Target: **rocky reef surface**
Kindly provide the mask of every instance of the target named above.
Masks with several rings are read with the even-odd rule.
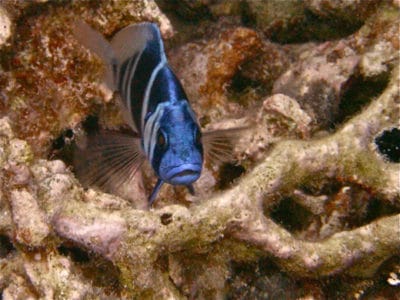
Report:
[[[400,82],[399,51],[400,1],[246,0],[29,1],[3,0],[0,8],[0,299],[343,299],[400,299]],[[220,166],[206,162],[202,176],[195,185],[196,196],[189,195],[184,188],[164,186],[152,210],[146,210],[146,198],[155,181],[151,169],[145,165],[132,184],[114,195],[94,188],[84,189],[73,173],[73,142],[94,128],[121,130],[125,127],[114,96],[101,82],[103,67],[98,59],[78,44],[71,33],[71,23],[79,17],[108,37],[129,24],[150,20],[160,26],[170,64],[180,79],[203,128],[226,128],[245,125],[251,128],[238,138],[234,151],[234,161]]]

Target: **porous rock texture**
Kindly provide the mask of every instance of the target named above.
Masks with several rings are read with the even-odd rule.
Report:
[[[1,49],[0,112],[0,294],[3,299],[212,299],[284,299],[369,298],[392,299],[400,297],[398,289],[400,272],[400,195],[399,140],[387,139],[377,147],[376,138],[397,131],[400,127],[399,11],[397,2],[369,2],[354,20],[349,20],[349,12],[358,10],[362,1],[337,1],[336,5],[321,1],[306,1],[282,12],[281,1],[243,1],[237,6],[230,1],[208,1],[158,2],[169,18],[150,0],[124,1],[42,3],[38,1],[12,9],[5,1],[15,32]],[[199,39],[177,38],[166,46],[171,63],[185,87],[202,126],[209,128],[224,128],[247,125],[249,129],[238,139],[234,154],[235,163],[218,166],[206,162],[202,176],[195,186],[198,196],[191,196],[182,188],[164,187],[152,210],[143,209],[143,198],[155,182],[150,169],[146,165],[138,176],[144,181],[135,185],[129,196],[123,198],[94,189],[83,189],[68,163],[68,142],[86,129],[81,123],[89,114],[98,116],[98,127],[115,129],[122,124],[115,100],[101,83],[101,63],[75,42],[68,26],[77,15],[108,36],[128,24],[145,20],[157,22],[165,38],[171,37],[174,29],[178,36],[180,26],[188,26]],[[327,26],[337,17],[339,24],[348,24],[350,32],[328,35],[321,43],[320,32],[312,39],[309,22],[299,44],[284,44],[286,29],[309,16],[310,10]],[[190,11],[196,26],[179,19],[182,11]],[[260,23],[259,15],[267,10],[269,18]]]

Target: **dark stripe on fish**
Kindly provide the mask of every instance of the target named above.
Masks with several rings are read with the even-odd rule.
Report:
[[[168,101],[172,103],[181,100],[185,100],[186,102],[187,97],[181,85],[167,64],[158,73],[153,83],[149,97],[148,113],[154,112],[158,104],[162,102]]]
[[[146,90],[150,83],[150,79],[157,66],[161,63],[161,57],[159,53],[159,47],[157,47],[155,41],[151,41],[142,52],[131,80],[125,87],[121,86],[121,94],[125,95],[124,100],[131,103],[126,105],[131,107],[131,111],[134,117],[138,130],[143,131],[140,122],[142,115],[142,110],[145,99],[144,99]],[[120,78],[124,78],[125,72],[129,75],[131,70],[127,69],[123,70],[121,67]]]

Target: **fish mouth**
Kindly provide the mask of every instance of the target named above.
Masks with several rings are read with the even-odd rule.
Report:
[[[198,164],[185,164],[179,166],[170,168],[166,173],[166,179],[165,181],[171,184],[176,185],[188,185],[192,183],[198,179],[200,177],[202,166]]]

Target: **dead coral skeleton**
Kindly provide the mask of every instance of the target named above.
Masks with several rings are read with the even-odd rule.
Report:
[[[35,201],[34,194],[41,209],[37,217],[51,223],[54,234],[65,240],[69,240],[112,261],[120,270],[120,280],[131,294],[181,298],[180,292],[157,265],[158,258],[167,254],[174,256],[181,252],[195,253],[227,237],[241,243],[246,243],[268,255],[289,273],[314,278],[344,272],[351,275],[371,276],[383,261],[399,253],[400,245],[400,215],[387,216],[355,229],[336,233],[322,241],[310,242],[298,239],[263,213],[261,207],[273,206],[279,199],[278,194],[296,190],[310,176],[317,179],[340,177],[370,187],[382,200],[400,206],[400,191],[398,183],[398,165],[386,162],[377,154],[372,146],[375,137],[382,129],[398,124],[394,115],[386,115],[386,111],[398,109],[400,82],[395,69],[390,83],[384,93],[360,114],[349,121],[333,135],[318,140],[304,141],[285,141],[277,144],[269,155],[233,188],[189,208],[173,205],[150,211],[135,210],[126,205],[124,201],[116,197],[100,193],[84,192],[68,170],[58,162],[41,160],[30,163],[19,160],[19,164],[27,164],[31,171],[31,178],[25,188],[13,186],[9,192],[3,185],[3,193],[11,196],[2,197],[2,202],[27,194],[29,202]],[[15,159],[11,147],[16,141],[10,132],[7,117],[1,120],[1,141],[5,148],[6,157],[2,161],[2,173],[10,158]],[[11,237],[26,224],[25,219],[11,215],[15,228],[10,230],[2,220],[0,232],[6,232]],[[0,287],[8,286],[14,273],[13,268],[8,266],[0,278]],[[43,239],[48,233],[49,227],[43,222],[45,231],[31,232],[30,240]],[[1,219],[7,221],[9,212],[7,206],[2,204]],[[320,203],[307,202],[309,210],[320,211]],[[0,259],[1,265],[20,264],[18,260]],[[62,195],[54,198],[52,186],[57,183]],[[31,273],[27,261],[23,267],[25,273]],[[30,245],[25,239],[18,238],[18,243]],[[20,150],[19,157],[26,157],[26,153]],[[56,266],[69,269],[63,263]],[[27,259],[21,251],[22,261]]]

